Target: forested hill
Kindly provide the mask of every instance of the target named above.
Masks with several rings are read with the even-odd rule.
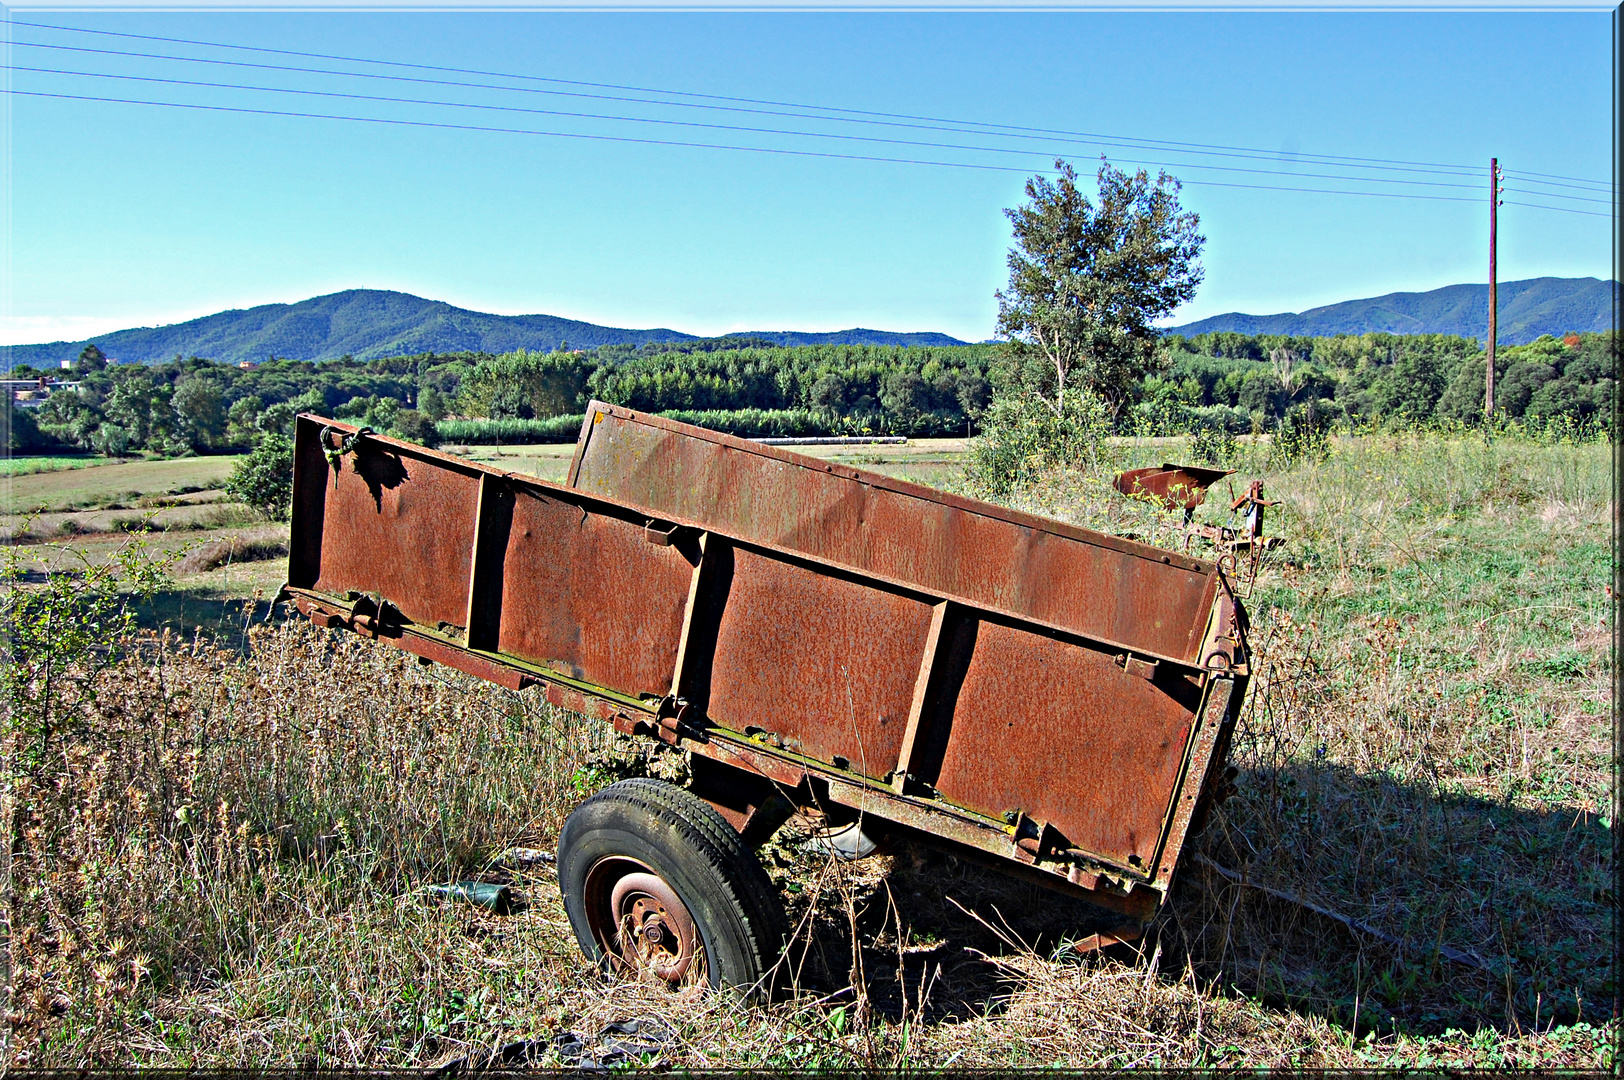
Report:
[[[317,361],[349,356],[359,360],[432,353],[504,353],[518,350],[551,351],[567,343],[570,348],[589,349],[605,345],[693,341],[697,336],[669,329],[623,329],[547,315],[504,316],[477,312],[399,292],[356,289],[289,304],[273,304],[219,313],[173,325],[117,331],[84,341],[14,346],[0,351],[5,367],[28,365],[46,370],[74,358],[92,341],[107,355],[123,362],[153,363],[179,356],[199,356],[222,362],[265,361],[273,357]],[[779,345],[830,344],[875,345],[957,345],[965,343],[939,333],[904,333],[857,329],[827,333],[753,332],[743,335]]]
[[[1397,292],[1378,297],[1347,301],[1305,311],[1261,316],[1230,312],[1166,330],[1184,336],[1224,331],[1255,335],[1327,336],[1379,332],[1407,334],[1428,333],[1487,338],[1488,292],[1487,284],[1460,284],[1423,292]],[[1526,344],[1545,334],[1559,337],[1569,332],[1599,332],[1613,328],[1617,282],[1606,282],[1593,278],[1546,278],[1499,283],[1497,340],[1504,345]]]

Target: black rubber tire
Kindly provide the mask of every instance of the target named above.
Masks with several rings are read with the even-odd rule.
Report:
[[[560,888],[571,926],[585,955],[607,970],[612,962],[592,932],[586,909],[585,887],[588,871],[602,859],[616,856],[641,861],[674,889],[694,921],[705,951],[707,979],[712,988],[732,987],[748,995],[768,996],[770,975],[787,937],[787,920],[780,895],[756,857],[715,809],[691,792],[649,777],[621,781],[592,796],[570,815],[560,833],[556,865]]]

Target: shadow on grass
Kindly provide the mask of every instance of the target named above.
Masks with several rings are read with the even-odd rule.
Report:
[[[983,959],[1028,947],[1042,955],[1068,955],[1067,943],[1120,924],[1120,917],[1089,904],[914,842],[899,839],[890,845],[890,853],[852,864],[823,866],[796,878],[801,891],[786,895],[792,924],[802,928],[790,951],[790,964],[802,989],[833,995],[860,981],[864,982],[872,1009],[894,1021],[918,1012],[924,987],[924,1016],[937,1021],[969,1018],[997,1010],[1016,986],[1009,976]],[[1118,945],[1112,955],[1131,960],[1138,950]],[[821,877],[824,887],[813,896],[809,879]],[[853,926],[862,950],[854,957],[852,939]]]
[[[132,606],[140,629],[157,632],[167,629],[188,638],[198,633],[210,639],[219,647],[241,652],[248,650],[248,627],[267,621],[280,622],[288,619],[288,605],[273,607],[271,597],[245,598],[208,585],[177,586],[156,592],[151,598],[134,600]]]
[[[1251,881],[1351,917],[1401,944],[1381,940],[1186,859],[1162,937],[1205,978],[1274,1004],[1316,1013],[1340,1025],[1377,1030],[1424,1034],[1485,1028],[1525,1032],[1574,1021],[1599,1022],[1617,1015],[1613,833],[1593,815],[1566,808],[1536,809],[1409,785],[1337,766],[1294,765],[1277,771],[1242,774],[1239,794],[1220,810],[1195,849]],[[1440,945],[1484,960],[1482,967],[1446,959]]]
[[[1524,1033],[1579,1021],[1599,1023],[1617,1015],[1612,832],[1590,815],[1532,809],[1428,791],[1335,767],[1308,766],[1240,777],[1240,789],[1186,852],[1171,901],[1143,944],[1114,946],[1111,956],[1142,964],[1159,945],[1161,979],[1178,980],[1190,969],[1206,985],[1369,1033],[1426,1035],[1486,1029]],[[1008,978],[977,954],[1005,955],[1023,946],[1060,963],[1080,962],[1068,944],[1103,928],[1100,911],[1086,903],[934,851],[903,843],[888,857],[845,869],[872,1007],[895,1018],[918,1004],[920,985],[931,985],[926,1016],[944,1020],[997,1011],[1014,987]],[[852,981],[851,921],[837,892],[826,890],[804,947],[801,986],[832,994]],[[1365,933],[1248,884],[1236,884],[1192,857],[1198,852],[1247,879],[1356,920],[1382,936]],[[1448,960],[1439,945],[1482,959],[1482,967]],[[805,913],[806,899],[790,895],[792,918]],[[897,920],[905,947],[899,969]]]

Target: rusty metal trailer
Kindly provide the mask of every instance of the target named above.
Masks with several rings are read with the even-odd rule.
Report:
[[[1093,943],[1134,939],[1166,899],[1185,841],[1223,784],[1223,764],[1247,676],[1243,612],[1217,564],[615,406],[591,402],[565,483],[502,471],[313,416],[297,419],[288,596],[317,624],[348,629],[516,690],[537,685],[552,702],[692,753],[692,783],[685,789],[642,778],[611,786],[574,812],[560,837],[559,877],[572,923],[589,956],[665,978],[750,986],[769,974],[784,930],[781,904],[751,851],[797,807],[815,807],[846,826],[844,852],[861,854],[874,836],[909,834],[1087,899],[1118,922]]]

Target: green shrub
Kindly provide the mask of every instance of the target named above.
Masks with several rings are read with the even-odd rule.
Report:
[[[1107,453],[1104,440],[1111,430],[1110,411],[1102,399],[1078,390],[1066,399],[1065,414],[1058,415],[1044,403],[1033,399],[1004,398],[995,402],[983,420],[983,434],[971,442],[967,479],[977,491],[988,498],[1004,498],[1039,479],[1045,473],[1061,467],[1097,467]]]
[[[1221,468],[1233,466],[1238,455],[1238,445],[1235,435],[1225,427],[1200,427],[1194,432],[1189,451],[1190,461]]]
[[[286,435],[273,431],[262,435],[251,453],[238,461],[226,486],[226,492],[232,498],[244,503],[273,520],[287,520],[291,505],[293,458],[293,443]]]
[[[430,420],[421,412],[415,409],[404,408],[394,411],[392,421],[386,429],[390,436],[428,447],[438,446],[439,438],[435,423]]]
[[[150,597],[164,581],[173,555],[155,558],[146,545],[143,529],[106,558],[93,559],[76,550],[81,565],[71,570],[49,570],[42,581],[31,580],[31,561],[17,545],[7,545],[0,557],[0,622],[8,631],[0,636],[0,691],[8,705],[3,742],[21,756],[15,766],[29,774],[49,757],[54,736],[82,720],[97,691],[99,676],[113,663],[137,626],[132,601]]]

